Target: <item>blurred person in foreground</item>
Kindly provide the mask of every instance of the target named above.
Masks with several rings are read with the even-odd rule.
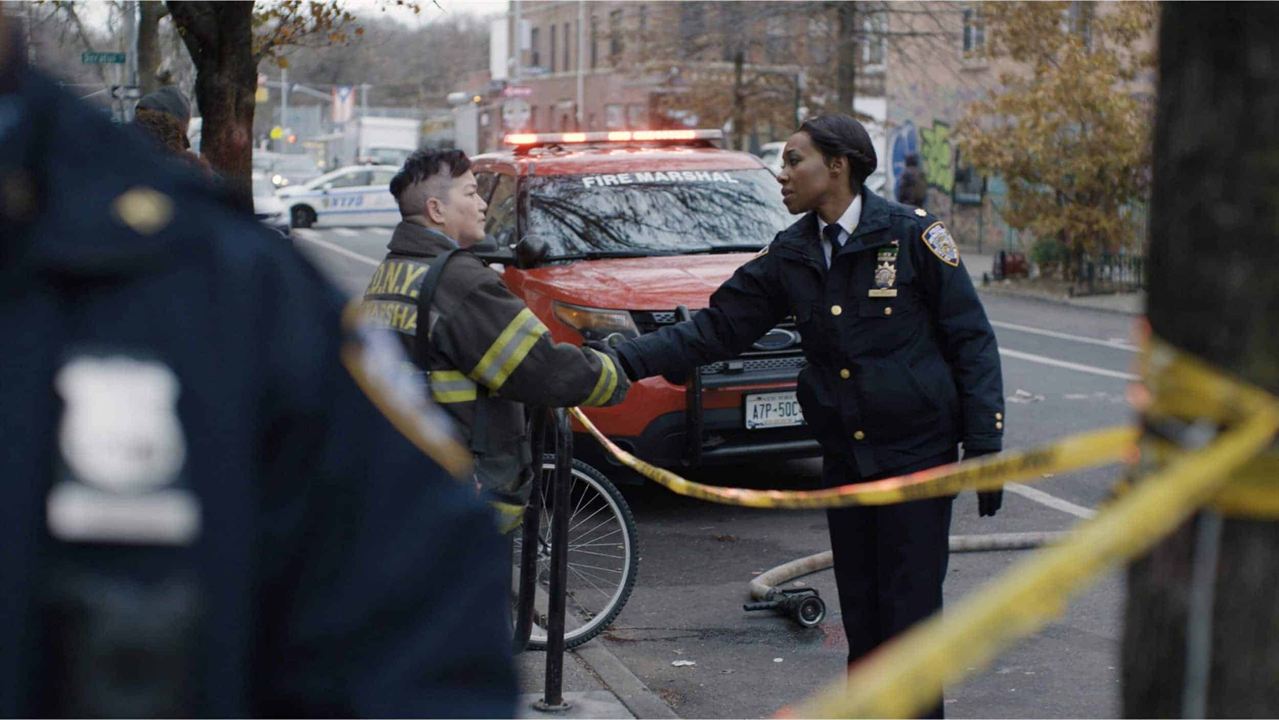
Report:
[[[388,186],[403,216],[388,245],[389,252],[370,280],[363,307],[374,324],[394,331],[417,366],[428,372],[431,397],[456,418],[475,457],[475,484],[488,493],[508,532],[518,526],[530,489],[534,465],[526,432],[525,404],[547,407],[602,406],[621,402],[630,384],[608,352],[553,341],[547,328],[471,249],[485,239],[485,202],[479,194],[469,158],[460,150],[417,150]]]
[[[200,179],[165,160],[134,133],[118,129],[18,60],[25,55],[0,14],[0,335],[0,478],[0,716],[511,716],[516,686],[509,651],[509,562],[490,513],[458,477],[469,474],[470,455],[449,435],[444,414],[400,389],[402,358],[393,339],[360,326],[337,292],[299,254],[211,193]]]

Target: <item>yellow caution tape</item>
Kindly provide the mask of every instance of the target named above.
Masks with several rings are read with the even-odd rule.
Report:
[[[1222,488],[1235,487],[1231,477],[1237,469],[1258,461],[1254,459],[1272,443],[1279,428],[1279,402],[1263,391],[1233,380],[1161,343],[1148,353],[1150,386],[1154,392],[1150,413],[1212,419],[1234,427],[1201,449],[1177,454],[1164,468],[1138,479],[1131,490],[1062,543],[1027,559],[997,581],[969,597],[952,610],[924,621],[855,665],[846,683],[842,680],[784,715],[804,717],[909,717],[935,705],[944,685],[956,682],[977,667],[984,667],[1000,650],[1043,626],[1062,611],[1069,596],[1105,570],[1142,554],[1209,501],[1222,501]],[[1152,464],[1156,443],[1144,442],[1142,465]],[[1163,393],[1174,389],[1183,393],[1169,401]]]
[[[994,489],[1012,481],[1037,479],[1048,473],[1059,473],[1134,459],[1137,430],[1130,427],[1118,427],[1078,434],[1038,448],[1002,453],[886,479],[816,490],[761,490],[712,486],[690,481],[674,473],[642,461],[614,444],[576,407],[570,412],[618,461],[678,494],[718,503],[756,508],[807,509],[870,505],[883,505],[956,494],[961,491]]]

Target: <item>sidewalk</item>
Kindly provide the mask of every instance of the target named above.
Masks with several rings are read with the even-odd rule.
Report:
[[[1020,280],[989,281],[988,285],[983,285],[983,275],[990,276],[994,254],[979,254],[971,251],[965,252],[961,247],[961,256],[974,284],[981,294],[1019,297],[1109,312],[1132,315],[1141,315],[1145,313],[1146,299],[1143,291],[1073,297],[1063,292],[1056,292],[1050,289],[1036,286],[1031,282]]]
[[[650,689],[606,647],[603,638],[597,638],[574,650],[566,651],[563,660],[562,695],[570,707],[565,711],[551,712],[537,710],[533,705],[544,697],[546,653],[538,651],[527,651],[515,657],[521,692],[516,708],[517,718],[600,718],[614,720],[628,720],[632,718],[679,718],[668,705]]]

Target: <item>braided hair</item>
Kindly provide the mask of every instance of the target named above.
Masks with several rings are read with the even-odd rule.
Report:
[[[860,122],[850,116],[842,114],[830,114],[807,119],[798,130],[807,134],[814,145],[828,162],[837,157],[846,158],[850,165],[850,188],[854,194],[859,193],[862,183],[875,171],[878,162],[876,153],[868,132]]]

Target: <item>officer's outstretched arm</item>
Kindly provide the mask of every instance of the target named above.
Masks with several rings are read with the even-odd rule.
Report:
[[[552,407],[601,406],[616,404],[624,398],[631,383],[611,356],[593,349],[553,341],[546,326],[502,284],[496,274],[486,271],[488,276],[463,299],[456,311],[440,319],[432,329],[432,343],[472,381],[505,398],[528,404]]]
[[[977,451],[999,451],[1002,447],[1004,407],[1001,364],[995,335],[967,271],[959,257],[958,249],[945,226],[930,214],[917,223],[918,236],[913,240],[912,251],[927,299],[939,330],[941,346],[954,377],[960,400],[963,420],[962,441],[967,454]]]
[[[679,375],[701,365],[737,356],[785,317],[788,310],[772,257],[765,251],[743,265],[711,295],[709,307],[696,313],[691,320],[662,328],[621,344],[617,351],[628,374],[634,379],[658,375]]]

